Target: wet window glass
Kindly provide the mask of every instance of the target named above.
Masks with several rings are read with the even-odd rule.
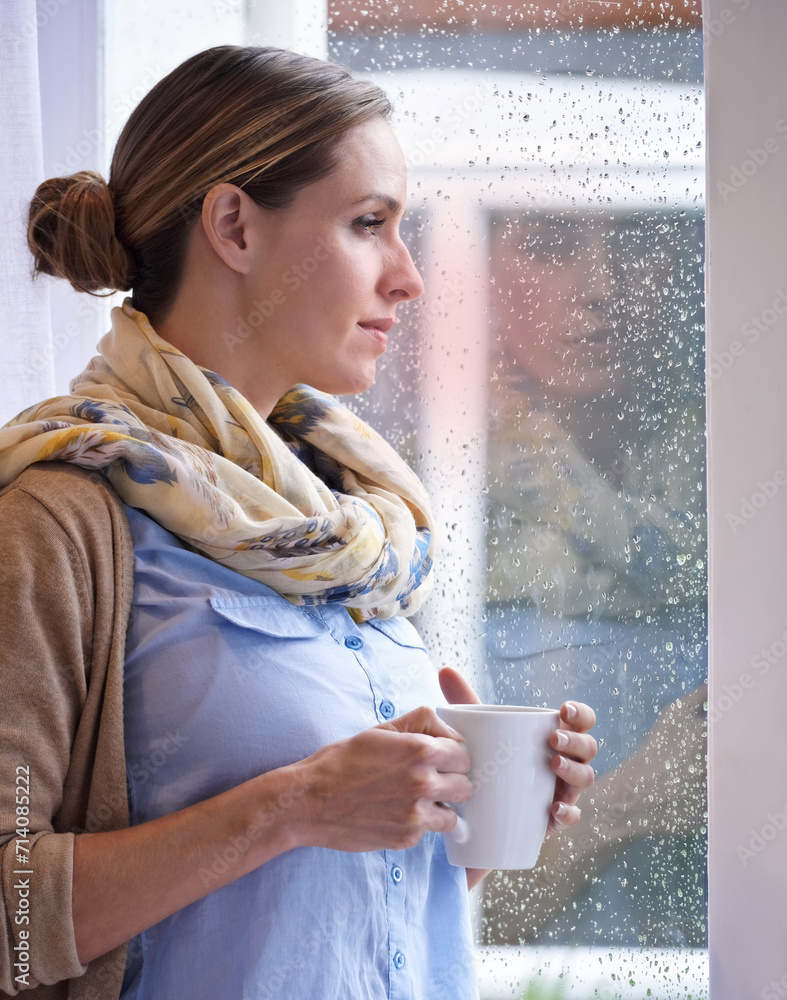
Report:
[[[487,449],[488,528],[487,671],[496,700],[514,704],[558,704],[570,696],[593,704],[598,716],[596,819],[586,816],[580,831],[544,846],[541,868],[531,876],[495,876],[484,897],[490,935],[571,943],[702,947],[706,941],[704,839],[705,784],[702,704],[706,677],[702,355],[700,346],[701,290],[697,260],[701,252],[701,225],[696,215],[639,214],[495,217],[491,234],[493,343],[490,359],[490,416]]]
[[[707,937],[705,684],[707,679],[703,349],[703,129],[701,35],[698,4],[646,5],[635,18],[616,4],[464,5],[411,4],[405,7],[338,0],[330,5],[330,55],[381,83],[396,101],[396,128],[410,166],[410,212],[403,232],[427,282],[424,298],[408,307],[373,389],[353,404],[386,433],[427,480],[442,527],[443,558],[434,594],[418,623],[437,663],[462,666],[485,701],[555,707],[571,696],[597,710],[597,783],[584,801],[581,827],[546,842],[535,870],[493,873],[476,896],[481,997],[563,998],[707,996]]]

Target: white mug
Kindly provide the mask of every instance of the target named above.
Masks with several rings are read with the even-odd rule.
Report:
[[[454,866],[493,869],[529,869],[535,866],[546,831],[555,790],[556,776],[549,766],[554,753],[548,743],[551,733],[559,727],[559,710],[530,707],[482,704],[439,706],[436,711],[439,717],[460,733],[471,762],[469,776],[473,785],[472,797],[465,803],[449,803],[459,816],[456,827],[444,836],[448,861]]]

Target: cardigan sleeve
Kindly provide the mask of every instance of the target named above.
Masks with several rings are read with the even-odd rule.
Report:
[[[2,933],[0,937],[0,988],[12,995],[21,989],[78,976],[87,969],[78,961],[71,920],[71,892],[73,833],[54,833],[53,820],[61,806],[72,746],[85,697],[92,600],[84,568],[62,527],[37,499],[19,488],[0,497],[0,580],[2,584],[2,616],[0,620],[0,682],[4,701],[0,727],[0,842],[2,846]]]
[[[122,670],[111,691],[112,659],[117,658],[117,604],[113,599],[113,501],[107,499],[106,488],[85,484],[82,473],[30,472],[0,494],[0,691],[0,944],[0,994],[13,994],[45,984],[62,984],[34,990],[33,996],[71,996],[66,980],[84,976],[88,968],[77,957],[71,906],[74,833],[127,825],[122,738]],[[122,972],[124,956],[112,954],[115,981]]]

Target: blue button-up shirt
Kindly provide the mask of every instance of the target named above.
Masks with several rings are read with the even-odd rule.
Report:
[[[295,607],[272,590],[185,548],[176,538],[144,514],[128,508],[135,555],[134,605],[127,646],[124,721],[131,824],[145,822],[205,799],[264,772],[300,760],[330,742],[343,739],[424,704],[443,704],[435,671],[413,626],[401,618],[355,625],[343,606]],[[477,997],[465,872],[447,864],[441,835],[427,833],[416,847],[407,850],[352,853],[314,847],[293,849],[162,921],[130,942],[122,999],[259,1000],[377,1000],[381,998],[467,1000]],[[242,839],[226,845],[200,873],[207,890],[245,848]],[[275,808],[286,811],[285,795]]]

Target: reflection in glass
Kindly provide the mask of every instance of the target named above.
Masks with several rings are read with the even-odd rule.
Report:
[[[659,946],[703,945],[706,941],[704,685],[706,679],[701,277],[701,224],[691,214],[496,214],[492,222],[490,308],[493,328],[488,406],[487,668],[495,699],[504,703],[558,705],[569,695],[594,705],[598,715],[597,785],[577,834],[548,841],[534,873],[501,873],[491,879],[485,894],[486,937],[489,942],[604,943]]]

